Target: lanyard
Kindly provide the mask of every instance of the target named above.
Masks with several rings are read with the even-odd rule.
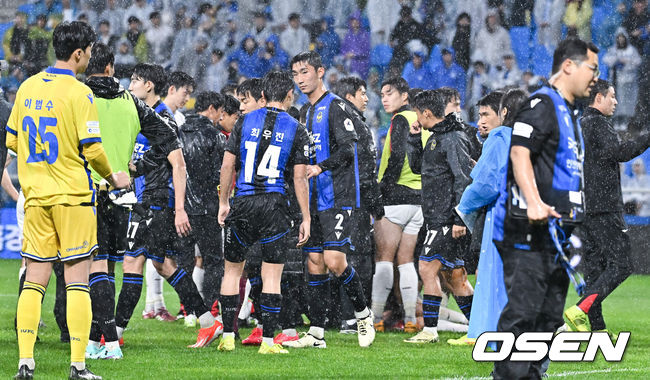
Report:
[[[566,233],[561,229],[561,219],[549,218],[549,231],[552,240],[557,251],[555,261],[560,263],[560,264],[565,270],[578,295],[582,296],[585,290],[586,285],[582,274],[577,271],[564,252],[563,245],[567,245]]]

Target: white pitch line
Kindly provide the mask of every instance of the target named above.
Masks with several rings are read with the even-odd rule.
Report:
[[[644,370],[640,368],[609,368],[607,369],[596,370],[584,371],[570,371],[558,373],[548,373],[549,377],[565,377],[579,375],[583,375],[603,373],[624,372],[638,372]]]

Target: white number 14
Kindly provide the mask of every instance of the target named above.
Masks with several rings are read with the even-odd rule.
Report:
[[[281,151],[281,146],[269,145],[262,158],[258,166],[257,175],[268,177],[268,184],[275,184],[280,175],[280,171],[277,169]],[[246,156],[244,170],[245,181],[250,183],[253,179],[254,161],[258,143],[253,141],[245,141]]]

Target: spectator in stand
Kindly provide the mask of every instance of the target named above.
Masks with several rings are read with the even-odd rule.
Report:
[[[630,204],[634,205],[635,215],[644,216],[650,216],[650,193],[647,191],[650,190],[650,178],[647,173],[643,159],[638,158],[633,161],[632,168],[633,176],[624,181],[623,186],[623,202],[626,204]]]
[[[25,53],[27,49],[27,45],[29,30],[27,23],[27,15],[21,11],[15,13],[14,21],[14,25],[5,32],[3,39],[3,46],[5,58],[9,63],[16,64],[21,64],[23,61]]]
[[[348,29],[348,24],[345,22],[349,16],[360,12],[355,0],[328,0],[323,13],[325,17],[329,17],[335,22],[331,25],[339,32],[343,33]]]
[[[140,21],[144,20],[148,20],[149,16],[154,10],[152,6],[148,4],[146,0],[135,0],[131,6],[124,11],[124,20],[130,23],[130,18],[135,17]],[[143,24],[144,28],[148,28],[149,25],[144,25]]]
[[[410,53],[407,48],[407,44],[412,40],[421,39],[422,26],[413,18],[411,6],[403,6],[400,11],[400,19],[390,34],[390,42],[393,49],[393,56],[391,62],[391,66],[396,68],[400,73],[405,63],[410,59]]]
[[[562,35],[562,19],[565,13],[566,4],[566,0],[536,0],[533,12],[534,20],[538,28],[537,30],[538,42],[540,45],[544,45],[549,52],[553,52],[560,40]]]
[[[261,77],[263,70],[260,49],[252,36],[247,35],[241,43],[240,48],[233,53],[228,58],[228,63],[235,66],[240,74],[248,78],[254,78]]]
[[[99,21],[97,13],[91,6],[91,1],[78,1],[79,6],[76,10],[77,20],[86,22],[94,28],[97,26]],[[62,4],[71,3],[71,0],[62,0]]]
[[[583,40],[587,41],[591,41],[591,17],[593,13],[592,4],[592,0],[568,0],[568,1],[563,21],[568,29],[567,34],[577,36]]]
[[[181,29],[175,32],[175,34],[172,46],[172,51],[175,53],[171,55],[171,63],[174,68],[177,64],[178,58],[184,54],[186,50],[191,50],[193,41],[195,41],[198,31],[194,26],[194,18],[189,15],[185,15],[182,21],[182,25]]]
[[[217,49],[213,49],[211,55],[211,62],[206,71],[205,80],[203,83],[197,82],[201,90],[218,92],[227,84],[229,75],[228,74],[228,68],[226,60],[222,51]]]
[[[458,15],[464,12],[465,13],[469,14],[473,23],[473,33],[472,37],[475,38],[479,31],[483,29],[485,23],[486,17],[488,17],[490,10],[485,0],[478,1],[472,0],[454,0],[451,9],[455,11],[454,15]],[[491,9],[494,11],[498,12],[497,10]]]
[[[98,41],[103,43],[114,51],[116,50],[116,42],[120,39],[119,36],[112,33],[110,22],[107,20],[102,20],[99,24],[99,28]]]
[[[468,75],[469,79],[468,78],[467,92],[468,90],[467,98],[468,104],[476,104],[486,95],[491,91],[491,82],[484,63],[481,61],[475,61]],[[469,120],[476,120],[478,117],[475,107],[469,107],[468,114],[469,112]]]
[[[9,95],[13,92],[14,95],[24,80],[25,76],[23,69],[19,65],[15,65],[10,74],[6,76],[3,76],[0,80],[0,86],[9,100]],[[11,100],[10,103],[14,103]]]
[[[284,30],[280,35],[280,43],[282,48],[292,57],[300,53],[301,52],[309,50],[310,38],[309,34],[301,25],[299,13],[291,13],[288,19],[289,23],[289,27]]]
[[[470,63],[471,52],[472,30],[471,18],[468,13],[464,13],[459,14],[456,20],[456,27],[452,34],[449,35],[452,37],[448,44],[456,51],[456,61],[463,69],[468,70]]]
[[[262,58],[261,60],[264,73],[263,74],[271,70],[286,70],[287,66],[289,62],[289,58],[287,54],[280,46],[278,37],[274,33],[265,40]]]
[[[528,22],[527,13],[528,11],[532,15],[535,3],[535,0],[519,0],[517,1],[511,1],[511,4],[509,6],[509,13],[506,24],[508,28],[517,27],[528,27]]]
[[[611,46],[615,43],[616,36],[616,32],[622,25],[627,13],[626,3],[622,1],[616,5],[611,7],[612,11],[599,26],[597,30],[592,30],[592,34],[593,42],[598,46],[606,47]]]
[[[444,3],[440,0],[436,1],[423,2],[422,7],[420,10],[424,16],[422,41],[429,49],[447,39],[447,26],[445,18],[445,10]]]
[[[54,53],[52,49],[52,32],[45,29],[47,24],[47,16],[42,14],[37,17],[36,25],[29,28],[29,30],[24,59],[24,66],[28,77],[37,73],[54,61]]]
[[[507,30],[501,26],[501,22],[496,9],[492,9],[488,12],[485,27],[479,31],[474,41],[472,57],[472,61],[480,60],[489,65],[499,65],[502,61],[503,54],[512,53],[511,46],[510,36]]]
[[[367,0],[366,13],[369,20],[372,43],[373,46],[381,43],[386,44],[390,43],[389,35],[399,20],[400,6],[399,2],[396,0]]]
[[[118,41],[116,45],[115,62],[114,66],[115,70],[115,76],[120,79],[120,83],[126,88],[128,88],[130,81],[130,77],[137,62],[136,58],[132,53],[132,48],[130,42],[125,38],[123,38]]]
[[[239,30],[237,22],[234,18],[228,18],[226,26],[226,31],[217,39],[216,44],[216,48],[220,49],[227,55],[235,51],[239,48],[241,42],[244,36],[240,30]]]
[[[521,80],[522,74],[516,63],[514,55],[510,52],[503,55],[503,60],[502,64],[492,67],[490,72],[491,82],[491,88],[495,89],[504,88],[510,86],[517,86]]]
[[[454,62],[454,52],[452,48],[442,49],[442,63],[433,74],[434,81],[434,88],[447,87],[453,88],[459,91],[460,95],[460,102],[461,106],[465,105],[466,83],[466,72],[461,66]]]
[[[287,23],[286,21],[292,13],[296,13],[301,14],[303,9],[304,4],[302,0],[272,0],[271,5],[271,13],[273,20],[273,28],[278,32],[284,31],[287,27]]]
[[[99,17],[100,20],[107,20],[111,26],[114,34],[118,35],[122,35],[125,31],[126,26],[125,17],[125,10],[117,5],[116,4],[116,0],[106,0],[105,7],[101,13]]]
[[[325,85],[328,90],[333,91],[337,82],[341,79],[350,75],[346,69],[344,58],[341,56],[335,56],[332,66],[328,68],[324,75],[324,81]]]
[[[140,63],[146,62],[148,58],[148,47],[145,35],[142,31],[142,24],[140,20],[135,16],[130,16],[128,19],[128,29],[125,35],[126,39],[130,42],[133,49],[136,60]]]
[[[641,62],[641,58],[635,47],[630,44],[628,40],[627,34],[623,28],[619,28],[616,34],[616,41],[615,45],[609,48],[603,58],[603,63],[609,67],[610,78],[612,83],[615,87],[615,91],[618,102],[614,119],[614,125],[621,124],[627,124],[627,122],[634,114],[638,91],[638,77],[637,70]]]
[[[72,7],[70,0],[62,0],[60,5],[61,7],[60,13],[58,13],[62,15],[62,22],[71,22],[77,20],[77,15],[81,13],[79,12],[78,12],[76,8]]]
[[[199,34],[196,39],[193,45],[194,49],[192,50],[186,50],[184,54],[179,58],[175,68],[176,71],[183,71],[191,77],[193,78],[196,83],[202,83],[204,79],[207,68],[211,62],[211,51],[208,50],[209,42],[207,36]]]
[[[149,46],[149,62],[165,66],[170,58],[170,54],[173,41],[173,30],[167,25],[162,23],[161,12],[155,11],[149,15],[150,25],[145,34],[146,40]]]
[[[340,53],[340,49],[341,43],[340,38],[333,27],[334,23],[334,19],[330,16],[325,16],[320,23],[320,32],[321,32],[316,41],[316,50],[321,56],[322,62],[325,67],[330,67],[333,63],[334,57]]]
[[[254,38],[258,45],[261,46],[265,44],[267,40],[272,34],[270,26],[267,26],[267,22],[266,15],[262,12],[255,12],[254,14],[253,25],[250,29],[248,33],[250,35]]]
[[[627,17],[623,23],[623,26],[626,30],[630,38],[630,42],[639,52],[643,51],[644,39],[646,32],[646,27],[650,22],[650,14],[648,11],[648,5],[647,0],[634,0],[631,11],[629,12]]]
[[[370,64],[369,56],[370,52],[370,33],[361,27],[361,15],[357,10],[349,19],[349,28],[341,46],[341,53],[345,58],[348,71],[352,74],[357,74],[364,79],[367,77]]]
[[[424,61],[427,56],[427,51],[425,46],[418,41],[411,41],[409,44],[409,48],[412,53],[412,60],[406,64],[402,73],[402,77],[406,80],[410,88],[420,88],[424,90],[433,89],[435,84],[433,76],[429,69],[429,65],[424,64]]]

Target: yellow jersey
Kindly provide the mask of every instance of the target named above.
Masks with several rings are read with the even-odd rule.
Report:
[[[95,191],[88,167],[88,163],[82,153],[83,144],[101,142],[98,114],[91,89],[77,79],[71,70],[48,67],[47,69],[27,79],[19,88],[7,126],[7,146],[16,151],[19,181],[25,197],[25,207],[35,206],[95,204]]]

